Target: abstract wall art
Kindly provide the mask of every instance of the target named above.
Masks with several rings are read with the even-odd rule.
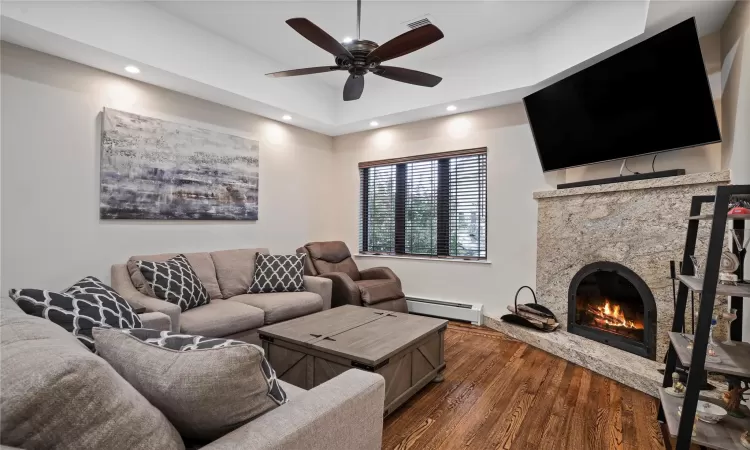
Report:
[[[101,219],[220,220],[258,220],[259,147],[258,141],[223,133],[121,111],[105,108],[102,117],[102,127],[100,213]]]

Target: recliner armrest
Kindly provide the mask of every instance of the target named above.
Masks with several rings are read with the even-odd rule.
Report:
[[[331,306],[334,307],[350,304],[358,306],[361,306],[361,300],[359,287],[354,282],[346,273],[340,272],[333,272],[324,274],[318,276],[329,279],[333,281],[332,292],[332,302]]]
[[[386,279],[390,279],[394,280],[398,282],[399,286],[401,286],[401,282],[399,278],[390,268],[386,267],[375,267],[373,268],[365,269],[360,271],[360,275],[363,280]]]
[[[132,283],[126,265],[122,264],[112,265],[111,274],[112,286],[131,306],[145,308],[147,312],[158,312],[168,315],[171,322],[171,331],[180,332],[180,318],[181,310],[179,306],[160,299],[150,297],[145,295],[138,291]]]

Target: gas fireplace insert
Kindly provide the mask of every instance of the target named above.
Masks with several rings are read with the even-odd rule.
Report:
[[[573,277],[569,290],[568,315],[568,331],[605,344],[651,359],[655,359],[656,349],[656,307],[654,297],[647,285],[635,272],[620,264],[612,262],[595,262],[584,267]]]

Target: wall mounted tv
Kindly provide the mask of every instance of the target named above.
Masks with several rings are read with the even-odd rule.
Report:
[[[708,80],[700,48],[694,19],[689,19],[651,37],[626,48],[573,74],[551,84],[524,98],[524,102],[543,170],[549,171],[717,142],[721,139]]]

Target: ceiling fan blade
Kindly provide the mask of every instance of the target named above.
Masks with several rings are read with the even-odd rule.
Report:
[[[311,42],[336,57],[340,57],[352,60],[354,59],[353,55],[340,43],[330,35],[307,19],[303,18],[291,18],[285,22],[296,31]]]
[[[376,75],[396,81],[427,87],[434,87],[442,81],[442,78],[431,74],[414,70],[397,67],[387,66],[380,66],[378,70],[372,71]]]
[[[412,30],[400,35],[378,47],[367,56],[367,62],[378,61],[387,61],[410,53],[436,42],[444,37],[442,31],[434,25],[430,24]]]
[[[355,76],[350,74],[349,78],[348,78],[344,87],[343,96],[343,101],[350,101],[359,99],[361,97],[364,87],[364,75]]]
[[[337,66],[322,66],[318,67],[314,67],[299,69],[289,70],[271,73],[266,74],[266,76],[273,77],[286,77],[304,75],[322,73],[339,70],[344,70]]]

